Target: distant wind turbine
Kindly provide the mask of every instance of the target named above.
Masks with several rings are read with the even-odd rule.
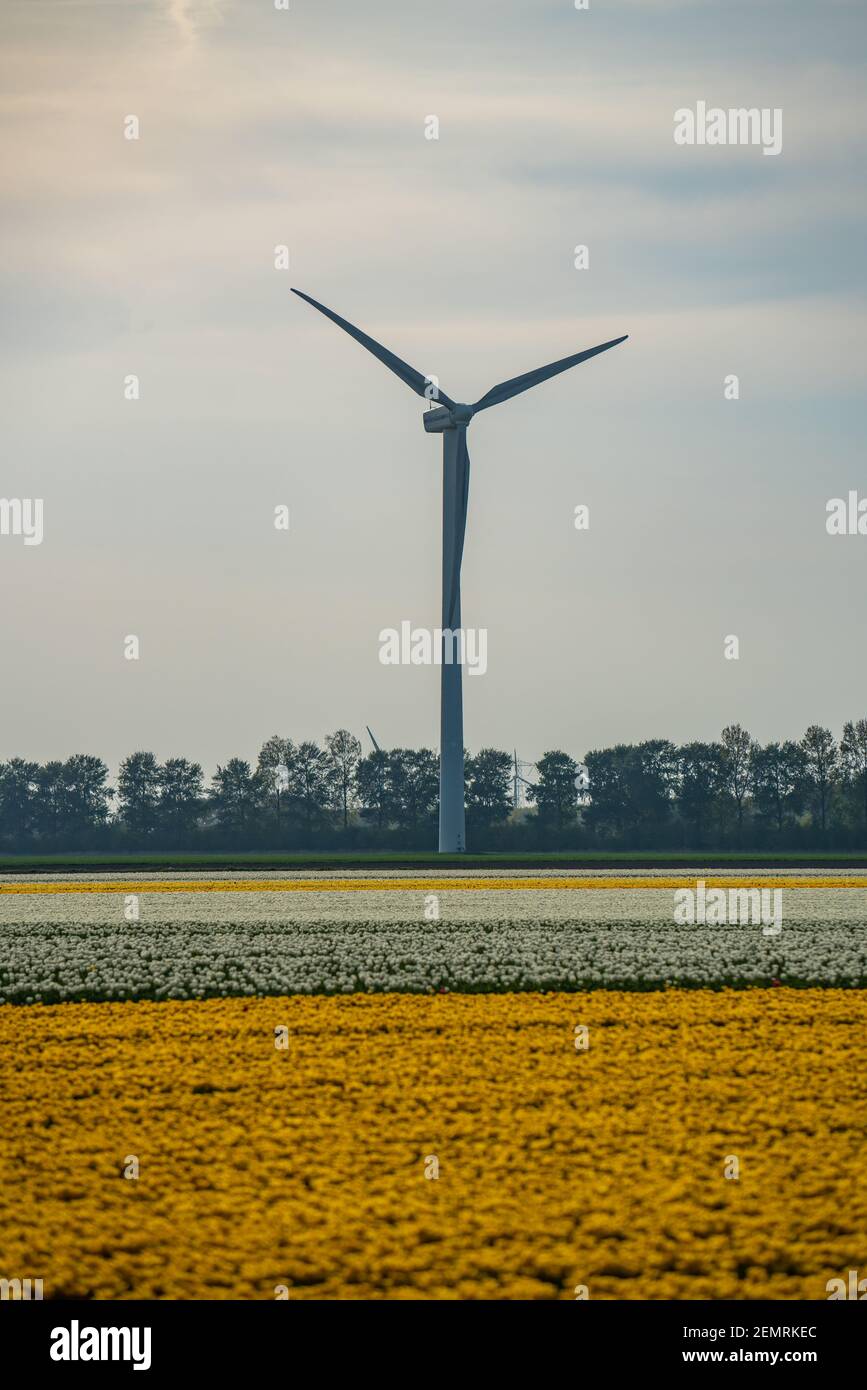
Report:
[[[469,466],[466,432],[473,415],[503,402],[624,341],[628,334],[496,385],[473,405],[456,403],[433,382],[349,322],[299,290],[293,292],[327,317],[362,345],[422,398],[438,400],[442,405],[423,414],[425,432],[443,434],[442,639],[439,830],[439,852],[452,852],[465,850],[464,761],[461,663],[454,660],[455,646],[451,634],[461,628],[460,575],[467,515]]]

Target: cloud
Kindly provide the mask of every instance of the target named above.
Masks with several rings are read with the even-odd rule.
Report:
[[[225,15],[227,0],[164,0],[167,16],[175,26],[184,47],[188,49],[196,46],[202,31],[223,21]]]
[[[757,622],[779,655],[773,686],[742,698],[765,722],[835,717],[804,673],[805,632],[844,649],[865,615],[824,551],[823,497],[857,484],[864,436],[856,405],[867,338],[863,282],[865,105],[854,75],[865,26],[852,6],[806,5],[623,4],[577,13],[568,4],[445,0],[435,11],[396,0],[296,6],[281,15],[268,3],[33,4],[6,6],[0,134],[6,176],[2,305],[6,322],[4,495],[45,495],[47,540],[37,553],[0,552],[18,607],[3,614],[0,641],[29,655],[8,674],[6,737],[40,756],[62,668],[67,737],[120,756],[131,730],[213,764],[284,722],[288,690],[302,736],[388,714],[390,740],[419,743],[435,737],[435,687],[419,702],[383,684],[374,644],[380,626],[437,609],[439,455],[421,429],[419,401],[288,292],[297,283],[471,400],[497,380],[626,331],[629,344],[474,425],[472,509],[467,548],[467,612],[491,614],[493,697],[473,706],[483,737],[541,752],[532,681],[513,636],[523,622],[546,653],[545,737],[568,745],[580,714],[580,744],[655,732],[711,734],[698,715],[688,731],[671,644],[685,613],[694,642],[719,623]],[[753,149],[677,149],[672,139],[674,109],[696,100],[784,107],[784,154],[772,161]],[[142,618],[159,661],[149,672],[151,699],[127,680],[120,700],[103,696],[117,638]],[[715,666],[683,659],[690,668],[690,710],[718,710],[728,697]],[[293,505],[293,532],[277,550],[267,524],[277,500]],[[568,520],[582,497],[594,501],[594,522],[579,552]],[[742,400],[723,404],[722,377],[740,374]],[[141,402],[123,402],[125,373],[141,374]],[[291,273],[273,269],[274,244],[290,245]],[[141,117],[141,140],[122,139],[126,113]],[[577,242],[590,245],[590,271],[572,268]],[[441,140],[424,140],[424,116],[440,115]],[[855,650],[851,665],[864,689],[867,656]],[[654,699],[654,728],[643,728],[645,691]],[[254,712],[245,670],[261,673]]]

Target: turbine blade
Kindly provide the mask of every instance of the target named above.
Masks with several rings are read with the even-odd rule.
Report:
[[[458,428],[456,467],[456,504],[453,519],[453,535],[452,566],[449,578],[444,626],[453,630],[458,616],[460,593],[460,577],[468,508],[468,495],[470,464],[467,443],[466,428]]]
[[[507,400],[584,361],[613,347],[626,340],[628,334],[623,336],[496,385],[472,407],[475,413]]]
[[[359,329],[326,307],[298,289],[293,288],[292,292],[304,300],[334,322],[378,359],[420,396],[425,397],[431,381]],[[442,402],[450,408],[454,406],[454,402],[442,391],[438,389],[436,397],[430,398]]]

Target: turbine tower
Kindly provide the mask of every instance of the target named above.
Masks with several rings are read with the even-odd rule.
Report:
[[[469,458],[466,439],[467,427],[475,414],[503,402],[624,341],[628,334],[496,385],[472,405],[455,402],[425,376],[343,318],[298,289],[292,291],[348,333],[422,398],[438,400],[442,405],[423,414],[424,431],[443,435],[442,607],[439,852],[453,852],[465,850],[464,759],[462,701],[462,672],[455,634],[461,627],[460,574],[466,525],[469,478]]]

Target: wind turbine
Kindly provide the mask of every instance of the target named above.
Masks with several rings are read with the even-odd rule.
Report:
[[[335,323],[393,372],[419,396],[443,403],[422,415],[425,432],[443,434],[442,611],[439,852],[452,852],[465,850],[464,765],[461,663],[455,657],[454,633],[461,628],[460,574],[467,517],[469,466],[466,432],[473,415],[503,402],[624,341],[628,334],[496,385],[474,404],[456,403],[433,382],[345,319],[299,290],[293,292]]]

